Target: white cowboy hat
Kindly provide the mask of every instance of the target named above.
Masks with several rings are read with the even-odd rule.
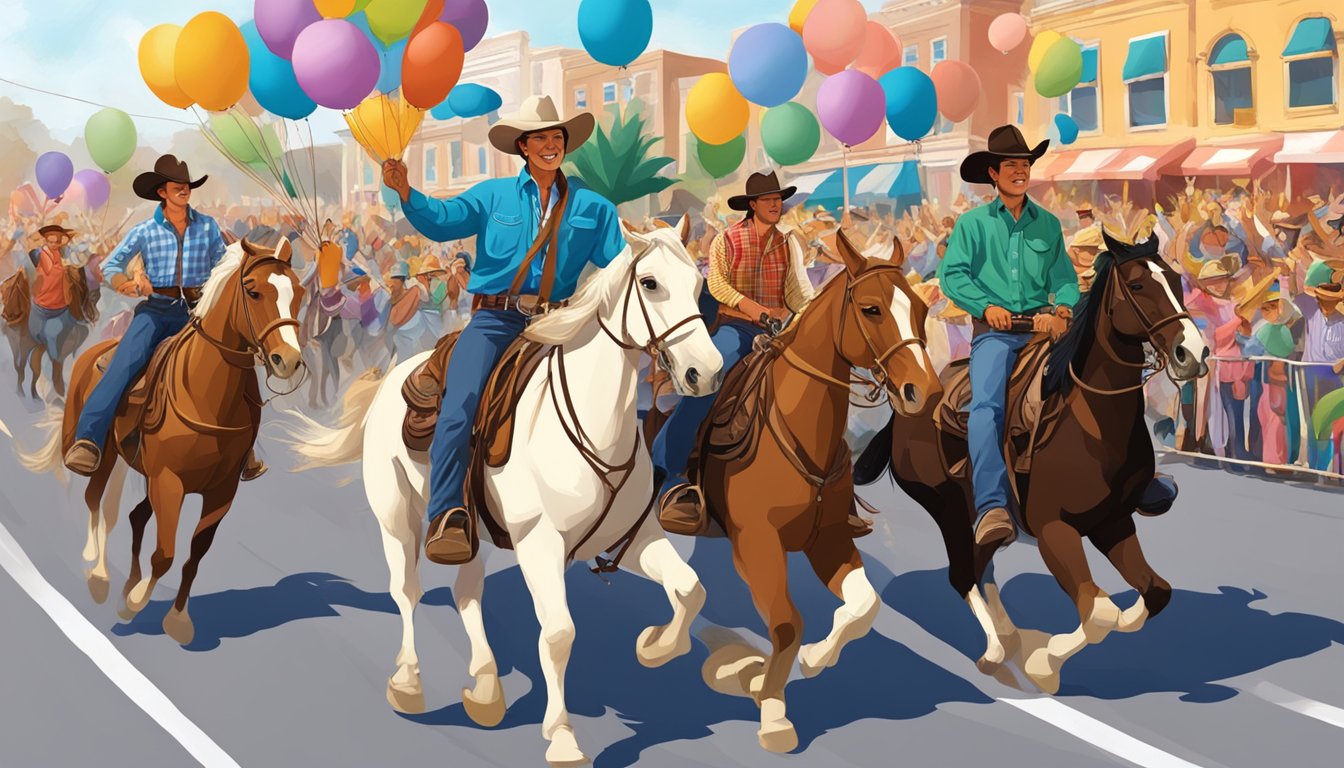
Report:
[[[547,96],[530,96],[523,102],[517,115],[511,119],[502,119],[489,129],[489,139],[495,148],[507,154],[520,154],[516,140],[526,133],[557,128],[564,128],[568,135],[566,154],[572,152],[588,140],[596,126],[592,113],[582,112],[567,120],[562,120],[552,99]]]

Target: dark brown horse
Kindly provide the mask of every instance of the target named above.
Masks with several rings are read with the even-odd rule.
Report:
[[[0,320],[3,324],[3,332],[11,347],[12,359],[16,374],[18,394],[24,395],[24,381],[30,358],[37,344],[28,331],[29,316],[31,309],[31,288],[26,274],[20,269],[0,284]],[[37,399],[37,375],[33,376],[30,395]]]
[[[1183,307],[1180,279],[1159,257],[1156,238],[1131,246],[1105,235],[1107,250],[1096,259],[1093,289],[1078,306],[1072,326],[1049,353],[1043,385],[1043,413],[1054,414],[1035,449],[1028,474],[1018,474],[1016,481],[1025,530],[1037,537],[1042,560],[1077,607],[1081,625],[1072,633],[1047,637],[1037,631],[1021,637],[1004,610],[989,566],[993,552],[977,551],[973,539],[974,503],[968,472],[956,477],[947,469],[967,455],[965,440],[942,433],[933,418],[902,420],[878,433],[855,465],[856,483],[869,484],[889,466],[898,485],[931,515],[940,528],[948,554],[950,583],[967,602],[987,635],[987,649],[977,666],[1009,682],[1012,673],[1002,663],[1011,656],[1032,682],[1047,693],[1057,692],[1062,664],[1089,643],[1099,643],[1110,631],[1134,632],[1169,603],[1171,587],[1146,563],[1132,517],[1141,494],[1155,474],[1154,455],[1144,421],[1144,343],[1150,344],[1174,380],[1189,380],[1206,374],[1209,349]],[[1094,582],[1081,544],[1085,536],[1140,594],[1136,604],[1122,612]]]
[[[784,688],[795,661],[800,659],[804,675],[811,676],[836,663],[844,646],[869,631],[880,603],[866,575],[847,520],[854,503],[849,450],[845,442],[852,368],[872,369],[899,414],[914,418],[939,398],[941,388],[924,348],[923,326],[927,308],[904,279],[899,242],[891,260],[865,260],[842,234],[837,240],[846,271],[829,282],[793,325],[772,341],[765,358],[744,361],[736,373],[763,370],[761,386],[740,395],[757,403],[754,444],[743,457],[731,457],[702,445],[698,476],[710,514],[721,524],[732,545],[735,565],[767,626],[772,648],[768,655],[736,643],[715,649],[702,669],[707,683],[720,692],[753,697],[761,709],[760,744],[767,750],[786,753],[797,746],[797,736],[785,713]],[[817,575],[842,602],[830,633],[823,641],[800,648],[802,621],[788,591],[787,552],[804,551]],[[722,400],[710,420],[719,420]]]

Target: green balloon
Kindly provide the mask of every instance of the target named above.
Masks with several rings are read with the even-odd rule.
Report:
[[[761,120],[761,133],[763,145],[769,157],[781,166],[794,165],[805,162],[813,156],[820,144],[821,130],[818,120],[805,106],[796,102],[789,102],[782,105],[768,109]]]
[[[426,5],[425,0],[380,0],[380,2],[370,4],[364,11],[371,31],[384,45],[389,46],[409,36],[422,15]]]
[[[131,158],[135,151],[137,142],[137,132],[131,117],[121,110],[109,107],[103,109],[96,113],[87,121],[85,129],[85,139],[88,151],[94,163],[107,173],[115,172],[125,165]]]
[[[256,163],[264,165],[266,161],[278,159],[282,152],[281,142],[275,125],[260,125],[245,115],[234,112],[213,114],[210,118],[211,129],[222,144],[229,155],[238,162],[250,165]]]
[[[1065,36],[1050,47],[1043,58],[1035,74],[1035,88],[1040,95],[1047,98],[1056,98],[1070,92],[1080,81],[1083,69],[1082,50],[1078,43]]]
[[[733,173],[740,165],[745,157],[746,149],[746,140],[745,135],[741,135],[722,145],[711,145],[697,139],[697,156],[703,168],[715,179],[723,178]]]

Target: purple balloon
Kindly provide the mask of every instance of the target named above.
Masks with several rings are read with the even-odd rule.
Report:
[[[60,152],[48,152],[40,155],[36,162],[35,173],[38,184],[48,199],[54,199],[64,194],[72,180],[74,171],[73,164],[68,156]]]
[[[445,0],[444,9],[439,16],[439,20],[447,22],[456,27],[463,38],[464,50],[471,51],[483,38],[488,25],[489,13],[485,0]]]
[[[100,171],[89,169],[83,169],[74,174],[73,180],[84,190],[85,204],[91,210],[99,209],[106,203],[110,195],[110,185],[106,175]]]
[[[292,61],[296,78],[302,89],[312,101],[326,108],[346,110],[354,108],[374,90],[382,70],[378,51],[358,27],[346,20],[328,19],[314,23],[302,31],[294,45]]]
[[[271,52],[284,59],[290,60],[297,38],[304,29],[322,19],[312,0],[255,0],[254,9],[254,20],[258,31],[263,41]]]
[[[820,86],[816,101],[818,117],[828,133],[844,144],[850,146],[856,146],[871,138],[879,129],[885,116],[886,101],[884,92],[880,84],[865,73],[854,70],[846,70],[826,79]]]

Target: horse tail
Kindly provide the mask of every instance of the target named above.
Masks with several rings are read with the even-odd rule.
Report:
[[[894,413],[884,427],[875,434],[857,459],[853,471],[853,479],[856,486],[868,485],[877,480],[890,465],[892,454],[891,444],[894,418]]]
[[[323,467],[331,467],[355,462],[361,460],[366,417],[384,378],[371,369],[352,383],[343,398],[341,411],[336,427],[328,427],[293,409],[286,412],[298,422],[282,426],[290,435],[286,441],[302,459],[291,471],[298,472]]]
[[[48,408],[35,426],[43,438],[42,445],[31,451],[24,451],[16,441],[14,449],[19,462],[28,471],[41,474],[52,473],[64,480],[63,443],[63,412],[56,408]]]

